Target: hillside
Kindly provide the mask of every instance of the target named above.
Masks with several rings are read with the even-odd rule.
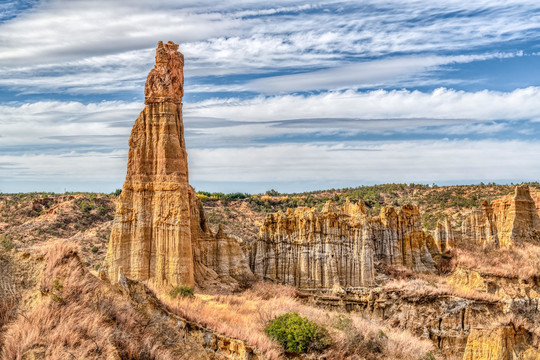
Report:
[[[505,315],[496,304],[509,298],[520,299],[524,290],[534,298],[535,291],[534,279],[540,276],[540,247],[528,243],[508,249],[480,248],[462,243],[444,255],[437,274],[421,274],[404,269],[376,265],[385,285],[369,292],[349,290],[344,294],[323,291],[320,296],[299,292],[289,287],[273,288],[271,284],[255,283],[243,284],[244,288],[235,294],[201,293],[194,298],[174,298],[156,289],[153,314],[130,312],[137,326],[115,323],[129,336],[153,337],[162,343],[163,350],[144,349],[155,358],[161,358],[158,354],[177,351],[174,344],[145,324],[146,319],[166,310],[193,322],[191,326],[196,330],[200,324],[220,333],[253,345],[270,358],[282,358],[281,349],[264,335],[263,328],[269,320],[288,311],[294,311],[315,321],[325,318],[324,327],[331,330],[333,345],[325,351],[327,356],[354,357],[361,353],[368,358],[398,358],[409,359],[460,358],[453,341],[464,345],[462,336],[452,330],[455,316],[462,316],[445,308],[446,299],[455,299],[472,314],[479,309],[491,313],[491,325],[520,324],[519,329],[534,337],[533,344],[540,338],[540,333],[528,308],[513,300],[514,306],[520,309]],[[38,193],[24,194],[1,194],[0,199],[0,239],[4,277],[3,289],[10,289],[16,297],[4,296],[2,306],[11,309],[25,303],[33,310],[36,296],[35,289],[39,285],[50,290],[38,297],[45,307],[43,311],[31,310],[26,316],[52,316],[49,312],[62,311],[62,323],[69,324],[74,306],[89,314],[94,311],[105,322],[101,325],[86,324],[82,326],[108,328],[106,316],[119,316],[109,313],[126,308],[121,299],[133,291],[137,303],[147,296],[136,295],[151,291],[142,289],[134,282],[124,289],[100,283],[96,278],[105,255],[118,193],[112,194],[79,193],[63,194]],[[375,215],[383,205],[417,204],[421,209],[424,228],[430,229],[436,220],[448,215],[456,229],[472,207],[478,206],[483,199],[493,199],[512,193],[514,186],[508,185],[433,186],[388,184],[376,186],[295,194],[278,194],[274,191],[256,195],[199,193],[211,228],[215,233],[220,226],[232,236],[243,239],[247,250],[257,237],[258,230],[267,214],[294,206],[310,206],[320,209],[329,199],[340,205],[348,199],[354,202],[362,198],[369,213]],[[16,332],[17,326],[24,326],[24,317],[17,318],[13,309],[0,320],[7,326],[4,330],[7,341],[6,355],[23,351],[39,358],[47,354],[69,353],[82,354],[89,358],[98,358],[105,352],[118,353],[122,343],[107,344],[106,339],[94,334],[97,328],[87,328],[79,340],[65,339],[70,345],[59,347],[47,347],[35,342],[28,348],[20,348],[18,344],[21,335]],[[449,322],[439,336],[438,349],[419,339],[425,321],[434,321],[444,313]],[[91,294],[105,287],[113,307],[103,313],[103,309],[92,310]],[[368,305],[374,301],[388,303],[388,321],[376,320],[364,323],[363,316],[380,318],[377,308]],[[52,269],[50,256],[69,259],[67,265],[82,270]],[[486,326],[482,317],[467,319],[468,326]],[[74,297],[82,285],[94,290],[80,299]],[[39,325],[47,336],[56,336],[49,324]],[[534,199],[538,197],[539,184],[530,184]],[[399,315],[404,310],[414,322],[404,321]],[[405,332],[390,331],[391,324],[398,324]],[[349,310],[356,309],[351,315],[342,315],[342,306]],[[417,311],[424,311],[432,315],[422,320]],[[57,291],[67,295],[60,302],[56,301]],[[134,346],[125,349],[133,354],[142,349]],[[335,306],[340,296],[347,305]],[[365,340],[361,347],[355,345],[356,338]],[[54,278],[70,280],[55,285]],[[53,245],[66,238],[68,245]],[[413,346],[404,351],[403,341]],[[207,352],[194,342],[191,347]],[[425,305],[425,299],[431,299],[431,305]]]
[[[301,193],[283,194],[270,190],[263,194],[249,194],[239,193],[231,194],[200,192],[196,193],[202,201],[208,222],[213,232],[217,232],[220,225],[227,234],[249,242],[256,240],[259,228],[267,214],[300,206],[321,207],[329,199],[340,205],[347,199],[365,202],[369,214],[377,214],[383,205],[398,206],[410,204],[419,206],[422,217],[422,224],[425,230],[433,230],[436,222],[446,217],[450,218],[453,226],[458,228],[468,212],[485,200],[492,200],[498,197],[512,193],[514,186],[489,184],[449,186],[433,186],[413,184],[387,184]],[[117,194],[81,193],[56,194],[52,193],[0,194],[0,242],[4,248],[16,247],[20,249],[35,248],[46,242],[57,239],[66,239],[77,245],[88,266],[97,267],[103,261],[115,211]],[[540,183],[530,183],[533,197],[537,197],[540,192]]]

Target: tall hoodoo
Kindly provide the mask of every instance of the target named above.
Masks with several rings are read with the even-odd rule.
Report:
[[[527,185],[516,186],[514,195],[509,195],[493,201],[490,205],[487,201],[483,202],[480,208],[473,210],[467,219],[463,222],[462,229],[462,234],[463,240],[483,246],[494,245],[507,248],[517,243],[535,241],[540,241],[540,219],[535,202],[531,196],[529,188]]]
[[[136,121],[131,134],[127,174],[120,197],[105,263],[112,278],[116,279],[121,270],[129,278],[141,280],[150,280],[159,285],[194,285],[194,269],[191,239],[190,206],[190,186],[188,181],[187,155],[185,145],[182,115],[183,77],[183,56],[178,50],[178,45],[171,42],[164,44],[160,41],[156,53],[156,64],[147,77],[145,88],[145,107]]]

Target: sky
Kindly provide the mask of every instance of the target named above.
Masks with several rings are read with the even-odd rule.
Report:
[[[153,63],[158,40],[178,42],[185,59],[184,122],[191,184],[199,191],[260,193],[272,188],[285,193],[386,183],[467,184],[483,182],[514,183],[540,180],[540,1],[458,0],[279,1],[73,0],[0,0],[0,192],[64,191],[90,191],[111,192],[121,187],[125,178],[130,130],[144,105],[144,83]]]

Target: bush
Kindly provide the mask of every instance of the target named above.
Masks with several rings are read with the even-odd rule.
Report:
[[[92,204],[84,200],[83,200],[79,203],[79,207],[82,212],[86,214],[90,213],[90,212],[93,208]]]
[[[64,288],[62,282],[57,278],[54,279],[53,287],[53,291],[51,291],[51,299],[56,302],[61,303],[63,303],[63,299],[62,294]]]
[[[194,291],[191,287],[183,285],[184,286],[178,286],[173,288],[169,293],[169,294],[172,298],[176,298],[180,295],[182,297],[194,297]]]
[[[431,353],[433,352],[428,352],[419,360],[436,360],[435,356]]]
[[[330,345],[329,341],[329,337],[325,329],[313,322],[309,321],[306,317],[302,317],[293,312],[282,315],[271,321],[265,329],[265,333],[270,337],[276,340],[287,352],[300,354],[310,350],[322,350]]]
[[[98,208],[98,213],[101,215],[106,215],[108,211],[107,207],[106,207],[102,204],[100,204]]]
[[[6,235],[2,234],[1,236],[0,234],[0,245],[7,251],[8,251],[12,250],[15,246],[12,239]]]

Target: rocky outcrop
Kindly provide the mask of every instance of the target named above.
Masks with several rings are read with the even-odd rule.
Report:
[[[248,258],[242,247],[242,244],[235,238],[227,236],[220,227],[216,234],[213,234],[208,225],[204,212],[202,203],[191,188],[190,197],[191,219],[196,220],[191,222],[192,243],[194,259],[194,266],[195,284],[200,288],[228,288],[235,287],[238,282],[252,281],[254,277],[248,266]]]
[[[528,186],[523,185],[516,187],[514,195],[509,195],[499,199],[495,200],[490,204],[484,201],[479,209],[474,209],[466,220],[462,223],[462,239],[467,242],[483,246],[494,245],[505,248],[509,247],[513,244],[525,241],[540,241],[540,218],[537,211],[535,202],[532,198]]]
[[[516,328],[512,325],[508,325],[492,329],[472,329],[468,338],[463,360],[540,360],[540,352],[526,344],[530,342],[528,333],[524,329]]]
[[[498,234],[496,226],[495,217],[492,208],[487,201],[484,201],[479,208],[473,209],[467,218],[463,221],[462,228],[462,239],[463,241],[483,246],[485,246],[492,244],[498,244]]]
[[[255,274],[267,279],[303,288],[331,288],[337,285],[344,287],[373,286],[375,282],[375,263],[396,266],[404,266],[416,271],[431,272],[436,271],[433,256],[438,253],[434,240],[422,231],[419,209],[414,206],[405,206],[397,211],[391,207],[382,208],[379,216],[375,217],[368,216],[363,203],[353,204],[348,202],[341,206],[337,206],[329,200],[321,210],[304,207],[268,215],[260,231],[259,239],[253,247],[250,257],[250,267]]]
[[[434,240],[438,250],[442,253],[454,247],[455,245],[455,235],[450,221],[447,217],[444,221],[438,221],[435,228],[434,233]]]
[[[540,240],[540,218],[536,209],[536,205],[531,196],[528,185],[516,186],[514,197],[509,196],[493,201],[492,205],[497,221],[497,227],[499,235],[499,245],[502,247],[508,247],[515,243],[526,241]]]
[[[181,100],[183,93],[183,84],[177,81],[182,78],[183,56],[177,51],[178,45],[171,43],[164,45],[160,42],[156,55],[156,64],[148,76],[145,88],[145,108],[140,114],[134,125],[129,142],[129,156],[126,179],[119,199],[115,220],[112,229],[108,252],[105,260],[110,274],[116,279],[121,269],[127,277],[143,281],[150,280],[160,285],[194,285],[193,254],[191,243],[191,234],[188,171],[183,129]]]
[[[406,329],[416,336],[432,340],[442,354],[444,359],[454,359],[462,356],[466,345],[469,332],[473,327],[486,326],[503,314],[503,306],[495,302],[480,301],[465,299],[450,295],[438,294],[432,294],[423,292],[416,294],[406,290],[391,290],[377,287],[370,289],[347,289],[346,294],[339,296],[334,296],[330,294],[312,293],[300,291],[298,296],[305,301],[330,310],[359,313],[366,319],[379,319],[388,322],[393,328]]]
[[[489,293],[505,301],[509,307],[516,307],[521,299],[525,300],[528,307],[532,307],[536,311],[540,311],[540,278],[532,277],[526,280],[521,279],[516,276],[500,276],[482,273],[474,270],[465,268],[461,266],[457,266],[455,270],[448,276],[448,280],[456,287],[468,292]]]
[[[245,259],[243,263],[237,258],[243,255],[237,240],[221,235],[215,237],[210,231],[206,223],[200,202],[188,182],[188,168],[182,116],[183,74],[183,56],[178,50],[178,45],[171,42],[164,44],[160,42],[157,49],[155,67],[149,73],[145,87],[145,107],[134,124],[129,143],[129,157],[125,182],[118,203],[105,263],[110,276],[115,280],[122,271],[130,279],[149,281],[160,286],[194,285],[201,278],[219,281],[219,275],[229,275],[228,270],[248,276],[250,272]],[[238,261],[237,267],[222,265]]]

